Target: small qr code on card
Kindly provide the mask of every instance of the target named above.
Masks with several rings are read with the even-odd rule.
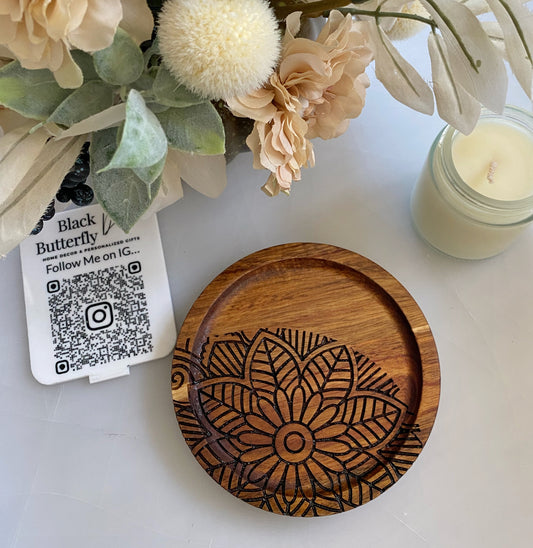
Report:
[[[101,365],[122,359],[129,358],[152,352],[153,344],[141,265],[138,261],[133,261],[128,264],[110,267],[95,271],[81,273],[68,278],[61,278],[47,281],[47,289],[54,358],[56,362],[56,373],[60,374],[75,370]]]

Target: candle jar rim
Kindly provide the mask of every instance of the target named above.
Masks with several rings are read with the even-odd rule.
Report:
[[[486,224],[510,225],[527,223],[533,219],[533,194],[516,200],[501,200],[487,196],[474,189],[465,182],[459,174],[452,159],[452,148],[453,140],[460,132],[452,126],[446,125],[437,136],[431,148],[430,155],[433,160],[430,165],[434,180],[443,180],[442,176],[435,179],[435,170],[442,170],[449,185],[462,200],[462,205],[468,204],[471,219]],[[520,126],[533,136],[533,113],[512,105],[506,105],[501,115],[485,109],[481,109],[480,120],[503,120]],[[502,223],[496,223],[483,219],[486,215],[491,217],[497,212],[502,216]],[[438,189],[443,195],[443,188]],[[457,211],[462,214],[467,214]]]

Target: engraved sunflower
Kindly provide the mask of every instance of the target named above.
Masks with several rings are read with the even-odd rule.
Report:
[[[273,403],[264,398],[260,398],[257,403],[261,414],[250,413],[245,416],[245,420],[250,429],[241,433],[236,438],[246,447],[239,460],[247,466],[246,474],[250,482],[263,483],[263,488],[274,493],[282,482],[288,486],[297,485],[306,492],[315,482],[333,490],[332,474],[339,473],[346,469],[346,462],[355,460],[359,451],[356,447],[350,445],[344,437],[351,426],[338,420],[339,405],[325,403],[323,395],[317,392],[307,399],[303,386],[298,385],[289,397],[283,389],[275,390]]]
[[[177,395],[190,373],[194,385],[189,402],[174,401],[178,417],[187,441],[196,457],[212,477],[236,496],[256,506],[288,515],[316,515],[318,509],[332,513],[356,506],[392,485],[404,472],[388,463],[385,454],[394,452],[396,444],[403,444],[410,434],[405,427],[406,407],[396,396],[398,388],[390,378],[362,354],[332,339],[310,333],[279,329],[275,332],[261,329],[251,339],[241,332],[212,338],[203,345],[200,357],[192,355],[188,349],[178,350],[174,370],[174,390]],[[413,442],[413,455],[404,454],[401,458],[416,458],[419,448]]]

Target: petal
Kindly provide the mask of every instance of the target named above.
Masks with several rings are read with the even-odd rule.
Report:
[[[310,354],[304,367],[305,376],[310,379],[312,385],[313,391],[322,392],[325,399],[333,399],[340,400],[348,396],[354,385],[356,368],[352,360],[351,355],[346,346],[336,343],[332,343],[318,349]]]
[[[267,399],[263,398],[258,398],[258,404],[259,408],[265,419],[269,421],[273,424],[278,427],[282,425],[283,421],[281,417],[276,409]]]
[[[54,76],[58,84],[63,88],[71,89],[80,87],[83,83],[83,74],[79,66],[75,62],[72,57],[69,50],[64,45],[63,61],[60,67],[54,71]]]
[[[335,405],[331,405],[320,410],[318,414],[308,423],[309,427],[314,431],[322,427],[326,426],[337,413],[339,408]]]
[[[252,386],[256,391],[272,394],[276,388],[285,389],[299,376],[299,359],[294,350],[288,343],[274,334],[266,331],[260,331],[254,339],[248,352],[245,367],[245,378],[250,378]],[[256,127],[260,128],[262,124],[258,123]]]
[[[306,403],[305,410],[302,417],[302,422],[305,424],[309,424],[320,410],[322,403],[323,398],[319,392],[315,392],[309,399]]]
[[[296,467],[295,465],[289,465],[286,472],[283,486],[282,497],[287,506],[292,505],[295,501],[297,497],[298,493],[298,487]]]
[[[254,432],[247,431],[242,433],[237,436],[238,441],[244,444],[252,447],[263,446],[268,446],[273,444],[273,438],[267,435]]]
[[[80,26],[73,30],[67,35],[70,42],[75,48],[90,52],[97,51],[106,48],[113,42],[114,34],[123,14],[120,0],[89,0],[88,7]]]
[[[322,440],[333,439],[346,433],[349,427],[350,426],[340,422],[327,425],[323,426],[314,431],[316,441],[317,440]]]
[[[297,470],[300,487],[306,496],[308,495],[308,491],[311,487],[312,481],[312,477],[309,472],[304,462],[297,465]]]
[[[154,26],[154,22],[152,13],[148,6],[146,0],[122,0],[123,17],[120,23],[120,27],[124,29],[138,44],[150,39]]]
[[[240,458],[241,462],[248,463],[253,462],[260,461],[269,457],[273,455],[273,450],[272,446],[266,446],[264,447],[254,448],[250,450],[243,453]]]
[[[279,457],[276,455],[272,455],[265,460],[257,462],[258,463],[252,465],[247,471],[248,476],[248,480],[253,483],[257,483],[267,477],[270,477],[272,471],[279,462]]]
[[[298,422],[302,419],[303,408],[305,403],[305,394],[303,389],[301,386],[297,386],[294,390],[291,397],[292,405],[292,420]]]
[[[275,492],[278,488],[283,477],[285,473],[287,466],[284,462],[279,461],[275,468],[271,472],[266,486],[266,490],[270,492]]]
[[[313,459],[318,461],[322,467],[332,472],[341,472],[345,470],[343,462],[337,458],[321,453],[318,456],[316,453],[313,455]]]
[[[288,465],[287,472],[285,478],[285,488],[291,492],[295,491],[297,487],[297,480],[296,465]]]
[[[275,398],[278,411],[284,422],[286,423],[291,421],[291,414],[290,403],[286,394],[284,390],[278,389],[275,393]]]
[[[264,418],[258,415],[253,414],[249,414],[245,416],[245,420],[251,427],[260,432],[273,435],[276,431],[276,427],[272,423],[268,421]]]
[[[349,458],[353,457],[356,451],[348,443],[341,441],[336,440],[334,441],[315,441],[315,449],[323,453],[333,453],[339,455],[348,455],[348,459]]]
[[[333,490],[334,484],[331,476],[328,470],[326,470],[315,458],[311,458],[306,461],[307,470],[312,477],[315,482],[319,484],[326,489]]]

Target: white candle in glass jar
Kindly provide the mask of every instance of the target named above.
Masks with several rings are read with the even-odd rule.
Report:
[[[533,218],[533,116],[529,112],[513,107],[506,107],[502,115],[484,112],[473,132],[466,136],[448,126],[440,133],[433,145],[412,196],[412,212],[414,224],[422,237],[439,250],[459,258],[480,259],[492,256],[504,250]]]

